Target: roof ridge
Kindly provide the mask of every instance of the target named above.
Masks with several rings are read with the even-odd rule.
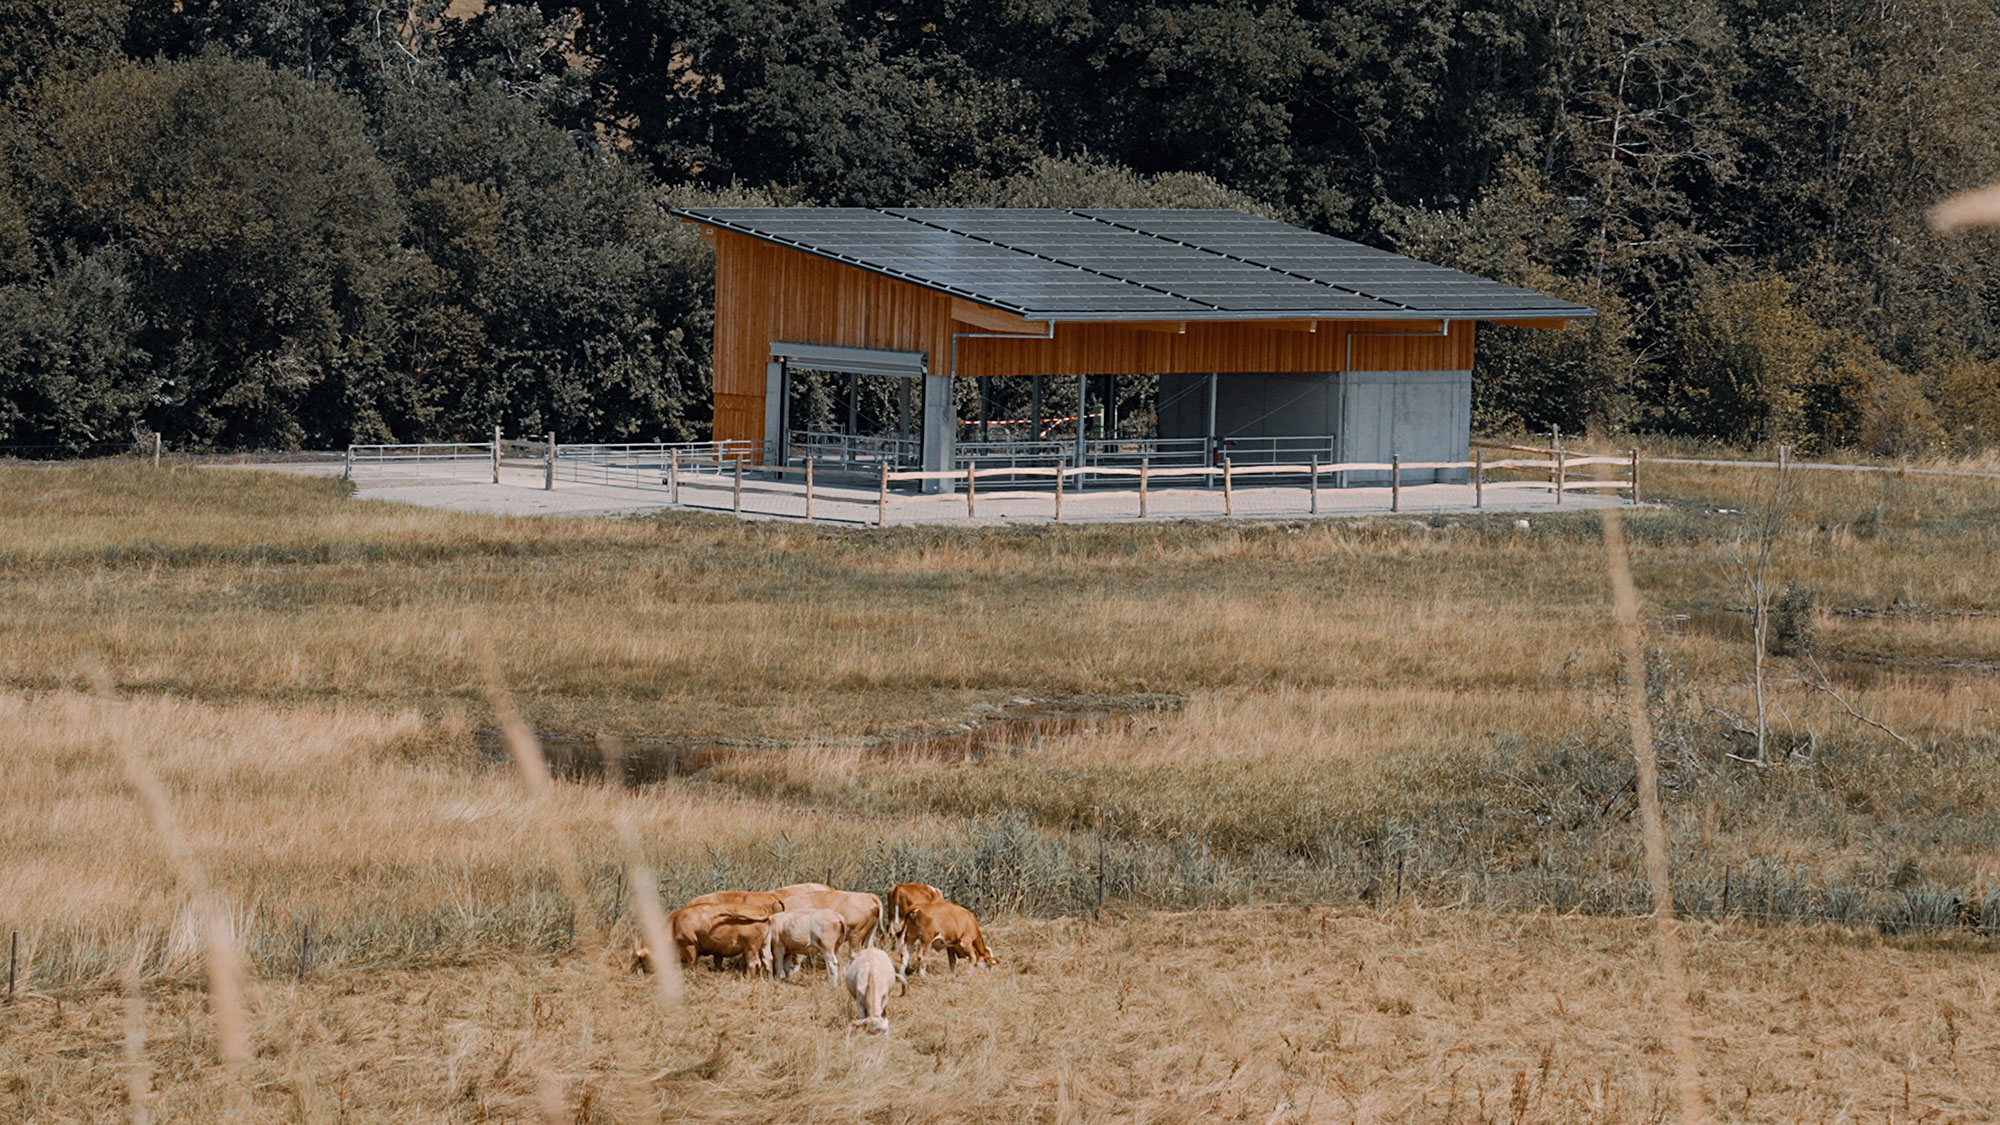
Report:
[[[1067,209],[1071,214],[1158,240],[1252,266],[1295,279],[1382,303],[1406,311],[1418,311],[1415,306],[1388,298],[1351,286],[1334,283],[1314,276],[1161,234],[1109,219],[1082,209]],[[1218,208],[1205,210],[1218,210],[1239,215],[1251,214],[1237,209]]]
[[[1203,308],[1220,312],[1228,310],[1223,306],[1186,295],[1161,286],[1150,284],[1035,251],[939,223],[931,222],[888,208],[874,208],[881,213],[969,239],[1081,271],[1095,276],[1175,298]],[[1050,212],[1075,214],[1065,209],[1046,208]]]

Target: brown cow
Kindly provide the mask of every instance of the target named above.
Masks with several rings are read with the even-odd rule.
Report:
[[[670,915],[668,922],[672,940],[684,966],[691,966],[703,955],[711,955],[718,970],[725,958],[743,956],[746,975],[765,968],[763,954],[767,933],[767,921],[773,912],[762,906],[744,904],[709,903],[686,906]],[[641,960],[635,951],[635,964]]]
[[[826,884],[809,882],[807,883],[800,883],[774,889],[769,893],[782,899],[798,893],[831,891],[835,889]]]
[[[810,909],[828,909],[838,913],[847,927],[845,941],[849,948],[857,951],[870,943],[882,916],[882,901],[874,894],[831,890],[798,892],[785,897],[784,904],[787,911]]]
[[[767,907],[770,912],[774,913],[783,909],[782,897],[772,893],[737,890],[720,890],[697,896],[689,900],[686,905],[698,905],[716,903]]]
[[[963,906],[946,901],[916,906],[903,921],[901,968],[907,974],[911,949],[915,948],[918,975],[925,975],[925,961],[928,951],[934,947],[944,948],[953,970],[960,958],[971,960],[975,966],[996,965],[1000,962],[987,947],[975,916]]]
[[[890,939],[900,939],[903,920],[915,906],[944,900],[944,896],[938,888],[925,883],[901,883],[892,888],[888,896],[888,921],[885,932]]]

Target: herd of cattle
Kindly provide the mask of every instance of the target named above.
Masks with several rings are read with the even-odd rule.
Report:
[[[900,883],[889,892],[886,925],[883,899],[871,893],[842,891],[819,883],[800,883],[766,892],[727,890],[697,896],[668,918],[668,930],[682,966],[693,966],[703,954],[711,957],[719,970],[728,959],[741,958],[745,974],[765,972],[786,980],[815,952],[823,959],[830,981],[842,980],[838,959],[843,948],[850,954],[844,981],[861,1015],[852,1023],[879,1032],[889,1029],[884,1010],[892,984],[906,979],[913,953],[918,975],[925,975],[925,960],[933,950],[943,949],[953,970],[962,958],[977,966],[998,965],[971,911],[947,900],[936,887],[919,883]],[[634,948],[633,969],[651,969],[653,952],[642,941]],[[876,944],[877,933],[900,948],[900,965]]]

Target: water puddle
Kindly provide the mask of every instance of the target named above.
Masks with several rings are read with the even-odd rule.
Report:
[[[1851,686],[1870,686],[1891,674],[1930,677],[1947,686],[1960,675],[2000,675],[2000,662],[1961,658],[1909,656],[1826,645],[1823,640],[1812,655],[1833,680]],[[1704,635],[1747,645],[1754,643],[1754,623],[1748,611],[1707,609],[1676,615],[1660,623],[1661,632],[1672,635]],[[1853,609],[1828,611],[1828,616],[1842,621],[1885,625],[1912,620],[1936,620],[1956,616],[1984,616],[1976,614],[1959,615],[1898,610]]]
[[[1015,757],[1039,749],[1044,741],[1126,732],[1145,719],[1178,709],[1178,697],[1177,696],[1092,697],[1046,700],[1015,698],[988,715],[937,729],[880,736],[852,743],[811,744],[815,747],[859,746],[863,759],[981,763],[989,757]],[[607,746],[596,737],[541,730],[537,734],[548,769],[559,781],[594,782],[603,779],[614,756],[621,781],[627,787],[646,786],[756,756],[806,748],[806,744],[762,741],[671,739],[619,736]],[[512,756],[497,728],[485,728],[475,734],[476,757],[484,764],[510,764]]]

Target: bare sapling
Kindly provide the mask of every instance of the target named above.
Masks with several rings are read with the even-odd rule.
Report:
[[[1786,447],[1780,445],[1778,477],[1771,494],[1755,512],[1746,514],[1746,526],[1739,532],[1734,551],[1742,592],[1752,611],[1753,667],[1755,708],[1755,763],[1760,767],[1769,765],[1768,745],[1769,737],[1767,671],[1771,624],[1772,578],[1775,550],[1783,529],[1789,492],[1789,462]]]

